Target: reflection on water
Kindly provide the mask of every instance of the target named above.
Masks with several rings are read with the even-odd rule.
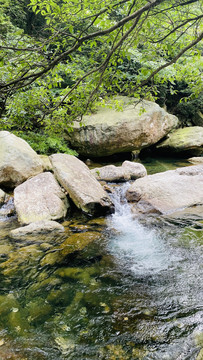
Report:
[[[46,237],[20,244],[10,240],[8,236],[9,227],[2,223],[0,250],[0,359],[25,360],[84,360],[89,359],[118,360],[200,360],[203,346],[202,259],[203,231],[202,222],[191,224],[187,227],[183,224],[175,225],[160,222],[145,226],[132,217],[124,196],[127,184],[120,188],[115,187],[113,197],[117,212],[106,219],[90,219],[77,217],[73,220],[65,223],[66,231],[65,236],[60,238]],[[68,239],[70,239],[72,250],[74,241],[78,242],[73,254],[69,250]]]

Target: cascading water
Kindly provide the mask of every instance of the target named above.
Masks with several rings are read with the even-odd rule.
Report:
[[[119,257],[121,262],[122,261],[130,265],[132,271],[136,274],[141,274],[152,273],[166,269],[176,260],[165,243],[164,240],[155,229],[146,229],[133,215],[130,206],[125,198],[125,194],[130,184],[126,183],[124,185],[116,187],[111,196],[115,206],[115,212],[109,219],[109,226],[115,234],[110,244],[111,250],[115,256]]]
[[[138,343],[153,344],[149,355],[142,357],[147,360],[202,360],[201,354],[197,358],[198,350],[197,345],[198,341],[194,339],[202,336],[203,327],[202,323],[203,313],[202,302],[203,294],[200,282],[202,274],[201,258],[202,250],[202,229],[200,232],[191,230],[192,234],[191,239],[181,235],[186,233],[184,225],[179,227],[170,225],[160,228],[154,227],[152,222],[151,229],[141,224],[132,214],[130,207],[125,198],[125,194],[129,185],[125,184],[113,190],[112,199],[115,205],[115,213],[109,217],[108,225],[112,232],[109,244],[109,251],[116,258],[126,278],[126,269],[130,270],[131,276],[127,275],[129,283],[129,293],[136,298],[127,301],[127,313],[135,316],[134,312],[138,311],[138,317],[140,324],[134,326],[134,335]],[[196,234],[200,243],[200,248],[195,241]],[[148,321],[144,318],[146,314],[150,315]],[[187,245],[183,242],[183,238],[188,240]],[[137,297],[137,290],[143,295]],[[203,345],[201,339],[199,346]],[[141,302],[141,306],[135,307]]]
[[[202,360],[203,350],[203,332],[202,281],[203,271],[202,262],[203,226],[201,221],[188,224],[179,222],[174,224],[158,221],[145,224],[135,219],[125,198],[128,183],[120,186],[113,186],[112,198],[115,205],[115,213],[109,216],[107,220],[103,218],[89,219],[78,216],[64,224],[66,230],[64,237],[46,236],[46,241],[41,235],[33,240],[13,242],[8,236],[11,226],[16,227],[15,222],[0,221],[0,284],[0,360],[27,360],[145,360]],[[83,241],[85,247],[66,257],[62,256],[69,246],[68,239],[76,242]],[[62,259],[58,257],[61,253]]]

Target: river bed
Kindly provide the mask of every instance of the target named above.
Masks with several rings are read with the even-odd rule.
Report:
[[[17,226],[15,218],[0,222],[0,231],[1,235],[0,252],[0,359],[23,360],[81,360],[98,359],[107,360],[203,360],[203,290],[202,281],[203,269],[202,265],[203,245],[203,220],[173,222],[154,217],[149,221],[140,221],[132,216],[130,209],[125,200],[125,192],[128,184],[115,187],[112,195],[116,209],[115,213],[105,218],[92,219],[76,213],[73,219],[67,219],[63,224],[66,229],[65,235],[55,236],[42,236],[36,239],[29,238],[24,242],[15,242],[8,237],[8,232]],[[149,174],[189,164],[185,162],[147,159],[142,162],[147,168]]]

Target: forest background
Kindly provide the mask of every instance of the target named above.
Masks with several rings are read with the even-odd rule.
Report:
[[[131,96],[140,101],[144,98],[158,103],[172,113],[178,116],[184,126],[194,124],[197,115],[203,113],[203,87],[202,83],[203,61],[203,2],[195,0],[113,0],[109,1],[103,0],[0,0],[0,130],[8,130],[27,140],[34,149],[41,153],[61,152],[72,153],[64,139],[65,132],[70,132],[73,121],[83,122],[83,115],[95,110],[97,106],[106,106],[106,100],[118,94]],[[115,101],[116,110],[121,110],[120,104]]]

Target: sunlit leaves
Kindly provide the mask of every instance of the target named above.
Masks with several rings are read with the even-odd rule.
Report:
[[[196,95],[201,91],[201,74],[202,60],[201,53],[202,49],[200,44],[182,56],[176,63],[172,61],[182,49],[192,42],[202,30],[201,6],[199,1],[179,7],[180,1],[170,0],[154,1],[156,5],[119,25],[122,20],[146,6],[150,6],[150,2],[146,0],[126,0],[122,1],[90,0],[31,0],[28,8],[36,14],[40,14],[44,21],[46,29],[46,36],[39,34],[35,38],[25,35],[22,29],[14,27],[7,15],[0,16],[0,25],[4,31],[3,35],[0,39],[0,46],[5,46],[0,57],[0,72],[3,83],[11,83],[8,87],[7,114],[14,123],[19,124],[22,116],[22,125],[30,130],[34,126],[43,125],[47,130],[59,132],[68,127],[74,119],[81,119],[82,115],[93,107],[98,100],[116,93],[128,94],[138,97],[145,97],[156,100],[158,84],[167,83],[172,93],[176,82],[184,78],[192,92]],[[150,78],[152,73],[162,65],[171,62],[171,66],[162,69]],[[11,0],[6,0],[7,7]],[[4,5],[0,0],[0,7]]]

